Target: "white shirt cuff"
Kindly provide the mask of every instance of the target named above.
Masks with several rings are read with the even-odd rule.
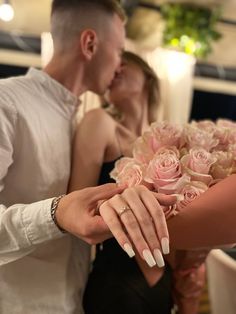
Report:
[[[51,240],[63,237],[63,234],[58,228],[53,221],[51,215],[51,206],[53,198],[41,201],[26,206],[22,212],[22,220],[27,236],[31,243],[35,245]]]

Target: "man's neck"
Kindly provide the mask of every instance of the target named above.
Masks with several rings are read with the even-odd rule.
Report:
[[[54,56],[48,64],[43,70],[45,72],[51,77],[55,80],[57,81],[78,97],[83,93],[87,90],[83,84],[83,70],[77,63],[76,65],[71,62],[67,60],[62,57],[58,57]]]

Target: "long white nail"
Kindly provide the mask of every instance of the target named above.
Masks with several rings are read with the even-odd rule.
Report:
[[[165,265],[165,263],[162,255],[160,250],[159,249],[155,249],[154,251],[154,255],[156,262],[159,267],[164,267]]]
[[[162,249],[163,254],[169,254],[170,252],[169,243],[169,239],[166,237],[165,237],[161,239],[161,243]]]
[[[143,251],[143,256],[145,260],[149,266],[150,267],[152,267],[156,265],[155,259],[154,258],[150,250],[146,249],[144,250]]]
[[[135,257],[135,253],[132,247],[129,243],[125,243],[123,249],[124,247],[124,250],[128,255],[131,259],[134,255]]]
[[[171,194],[171,196],[175,196],[177,198],[177,202],[183,201],[185,199],[184,196],[185,195],[179,194]]]

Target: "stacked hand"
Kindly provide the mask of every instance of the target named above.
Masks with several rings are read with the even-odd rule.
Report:
[[[114,236],[120,245],[127,253],[130,257],[134,256],[134,249],[138,252],[143,259],[145,259],[149,266],[159,265],[164,267],[164,262],[162,257],[162,253],[169,254],[169,240],[168,231],[164,214],[161,206],[172,206],[176,201],[176,197],[172,196],[165,196],[149,191],[145,186],[139,186],[131,188],[124,188],[118,187],[114,184],[107,184],[96,187],[91,187],[78,191],[72,192],[61,199],[56,214],[58,224],[64,229],[91,244],[96,244]],[[105,199],[108,200],[102,203],[99,209],[100,215],[95,214],[98,202]]]

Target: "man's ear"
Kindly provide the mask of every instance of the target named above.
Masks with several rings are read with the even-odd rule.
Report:
[[[81,34],[80,39],[81,51],[85,59],[90,60],[96,52],[97,50],[98,43],[98,39],[97,35],[95,31],[91,29],[85,29]]]

